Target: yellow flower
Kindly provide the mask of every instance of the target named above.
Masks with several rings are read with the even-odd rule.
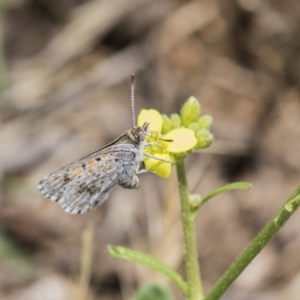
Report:
[[[164,178],[168,178],[171,173],[171,165],[174,161],[174,155],[191,150],[197,143],[194,132],[190,129],[182,127],[174,129],[163,135],[161,133],[163,125],[163,118],[159,112],[153,109],[148,110],[142,110],[139,115],[138,120],[138,126],[142,126],[145,122],[149,122],[149,135],[146,140],[147,144],[144,151],[145,155],[149,155],[152,157],[145,156],[144,161],[147,170],[153,171],[158,175]]]

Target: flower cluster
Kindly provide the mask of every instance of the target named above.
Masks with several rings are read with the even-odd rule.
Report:
[[[178,156],[184,156],[196,149],[202,149],[210,146],[213,141],[213,137],[209,129],[212,123],[212,117],[207,115],[200,116],[201,108],[199,103],[195,97],[190,97],[185,103],[181,110],[180,116],[177,114],[173,114],[169,117],[165,115],[161,115],[158,111],[152,109],[148,110],[142,110],[139,115],[138,120],[138,125],[142,126],[145,122],[149,123],[150,134],[147,138],[147,145],[144,151],[145,155],[144,162],[147,170],[155,172],[158,175],[164,178],[168,178],[171,173],[171,166],[176,160]]]

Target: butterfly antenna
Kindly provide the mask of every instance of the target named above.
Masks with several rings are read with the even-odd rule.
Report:
[[[135,101],[134,97],[135,91],[135,75],[133,72],[131,75],[131,104],[132,112],[133,122],[133,126],[136,126],[135,115]]]

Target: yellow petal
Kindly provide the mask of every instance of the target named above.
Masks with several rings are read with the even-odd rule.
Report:
[[[171,174],[171,163],[164,162],[153,158],[148,158],[148,157],[144,159],[146,170],[152,171],[158,175],[163,178],[168,178]],[[156,153],[155,157],[167,160],[171,160],[170,156],[167,154]]]
[[[138,126],[142,126],[145,122],[148,122],[149,124],[149,130],[155,132],[161,132],[162,124],[162,118],[159,112],[153,109],[147,110],[142,109],[138,117]]]
[[[196,145],[197,141],[194,133],[191,129],[183,128],[178,128],[171,131],[165,135],[164,134],[163,139],[170,140],[172,140],[172,142],[165,142],[164,144],[167,148],[168,151],[174,153],[178,153],[187,151],[191,149]]]

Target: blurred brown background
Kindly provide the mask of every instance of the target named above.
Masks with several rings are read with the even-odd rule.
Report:
[[[101,147],[132,126],[130,102],[130,73],[137,73],[136,109],[153,108],[168,114],[178,111],[188,96],[193,95],[201,102],[203,113],[214,116],[213,132],[215,137],[214,145],[200,154],[193,154],[187,161],[190,190],[202,195],[219,186],[234,181],[248,180],[254,184],[253,190],[223,194],[204,206],[197,220],[199,256],[204,287],[207,292],[300,182],[300,4],[298,0],[275,1],[241,0],[200,0],[196,1],[168,0],[98,0],[13,0],[1,1],[2,35],[0,122],[0,175],[1,179],[0,206],[0,299],[17,300],[58,300],[79,299],[79,290],[85,289],[87,278],[91,277],[89,289],[90,299],[129,299],[141,285],[156,281],[168,286],[176,299],[183,299],[179,290],[165,278],[145,268],[111,258],[106,249],[107,244],[123,245],[153,254],[183,274],[182,239],[175,175],[166,181],[151,174],[141,175],[141,187],[138,191],[115,188],[105,204],[86,215],[72,216],[63,212],[57,204],[43,198],[36,190],[37,182],[46,174]],[[300,299],[300,212],[296,212],[288,223],[254,261],[228,291],[223,299],[261,300]],[[94,224],[93,255],[88,254],[89,238],[82,243],[82,234],[89,223]],[[86,272],[79,266],[86,254]],[[92,261],[89,272],[89,257]]]

